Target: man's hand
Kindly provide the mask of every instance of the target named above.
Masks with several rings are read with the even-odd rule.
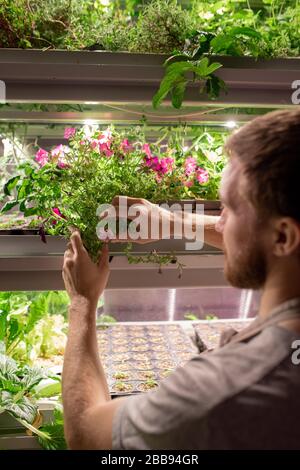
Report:
[[[109,275],[109,267],[108,248],[107,244],[104,244],[100,258],[97,264],[93,263],[83,245],[79,232],[75,231],[72,235],[66,252],[64,256],[63,277],[66,289],[72,301],[78,298],[83,298],[89,301],[91,304],[96,306],[99,298],[106,286]]]
[[[120,238],[117,234],[116,238],[111,240],[112,243],[121,242],[133,241],[140,244],[145,244],[160,240],[162,237],[162,228],[163,222],[170,223],[170,233],[172,236],[174,223],[174,214],[166,209],[162,208],[157,205],[152,203],[146,199],[126,197],[127,196],[115,196],[112,203],[116,210],[117,219],[121,217],[119,211],[120,205],[126,201],[128,210],[130,208],[136,213],[133,215],[128,214],[127,217],[130,220],[134,220],[137,215],[144,215],[148,222],[148,237],[143,239],[131,240],[130,237],[124,238]],[[151,224],[158,228],[156,235],[155,237],[151,232]]]

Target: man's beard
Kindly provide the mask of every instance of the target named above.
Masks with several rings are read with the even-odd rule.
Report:
[[[267,262],[265,254],[262,248],[252,242],[253,244],[239,252],[239,254],[229,261],[228,257],[225,249],[225,276],[230,284],[235,287],[245,289],[255,289],[253,290],[261,289],[265,284],[267,277]]]

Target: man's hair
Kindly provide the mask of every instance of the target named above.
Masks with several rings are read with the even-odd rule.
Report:
[[[284,110],[272,112],[257,118],[244,126],[229,137],[225,145],[225,150],[230,158],[237,158],[241,163],[247,179],[247,192],[246,197],[258,211],[259,215],[266,216],[279,215],[291,217],[300,222],[300,109],[291,110]]]

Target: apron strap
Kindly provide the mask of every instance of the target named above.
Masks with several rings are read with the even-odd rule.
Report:
[[[296,319],[300,319],[300,308],[296,308],[278,312],[275,313],[266,319],[262,320],[258,317],[247,327],[241,331],[230,337],[228,341],[223,341],[223,345],[230,343],[235,343],[243,341],[251,338],[255,336],[259,333],[264,329],[270,326],[275,325],[285,320]]]

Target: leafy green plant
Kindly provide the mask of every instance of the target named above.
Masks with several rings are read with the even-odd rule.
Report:
[[[120,380],[126,380],[128,378],[128,374],[125,372],[117,372],[112,376],[119,381]]]
[[[40,293],[4,292],[0,294],[0,341],[4,342],[6,354],[18,360],[23,363],[30,363],[39,357],[48,357],[54,354],[63,354],[66,341],[66,323],[62,314],[50,314],[55,311],[55,305],[62,305],[54,300],[56,297],[61,298],[61,293],[50,292]],[[67,308],[68,303],[64,303],[64,308]]]
[[[185,56],[186,60],[184,61],[174,62],[170,63],[170,60],[165,63],[166,69],[165,77],[163,79],[157,92],[154,96],[152,102],[154,108],[157,108],[164,98],[170,93],[172,104],[176,109],[181,107],[188,82],[201,82],[200,93],[205,90],[212,99],[217,97],[222,89],[225,89],[225,83],[213,73],[221,67],[223,66],[217,62],[209,63],[209,60],[206,56],[199,60],[195,60],[196,53],[195,56]],[[174,56],[169,59],[175,58],[177,56]],[[183,58],[182,54],[179,58]]]
[[[118,322],[117,321],[112,315],[102,314],[98,316],[97,321],[97,325],[101,325],[109,323],[109,324],[113,324]]]
[[[144,383],[145,383],[146,387],[150,389],[152,388],[156,388],[158,386],[158,382],[155,380],[151,379],[147,379]]]
[[[209,314],[205,316],[205,320],[217,320],[220,318],[214,314]]]
[[[59,384],[60,378],[51,374],[40,368],[31,368],[27,365],[21,366],[11,358],[1,353],[0,356],[0,415],[5,412],[9,413],[31,433],[38,436],[39,440],[43,447],[50,449],[67,448],[63,436],[63,423],[60,415],[56,414],[56,422],[40,428],[41,423],[37,399],[43,389],[42,382],[49,378]],[[60,389],[55,388],[51,396],[60,394]],[[40,385],[38,394],[35,388]],[[45,387],[48,387],[47,380]]]
[[[52,423],[42,425],[39,430],[40,432],[37,436],[38,441],[45,450],[63,450],[67,449],[67,446],[64,435],[64,427],[63,414],[61,409],[58,406],[54,411],[54,419]],[[44,434],[39,434],[42,432]]]
[[[190,36],[195,26],[193,17],[188,10],[184,9],[178,4],[177,0],[154,0],[145,5],[140,11],[136,22],[132,27],[129,44],[129,51],[134,52],[163,53],[169,53],[173,51],[183,49],[186,43],[186,39]]]
[[[253,29],[248,27],[237,27],[229,29],[226,33],[216,35],[208,32],[196,31],[194,37],[199,41],[199,45],[191,52],[177,53],[168,58],[165,64],[166,70],[165,75],[160,85],[159,89],[154,96],[152,102],[154,108],[157,108],[164,98],[170,93],[172,104],[175,108],[180,108],[183,100],[187,85],[196,82],[200,83],[200,93],[205,92],[212,99],[216,99],[222,90],[226,91],[226,86],[224,81],[217,76],[214,72],[221,68],[222,64],[218,62],[210,63],[209,59],[205,54],[226,54],[236,56],[244,55],[247,48],[251,51],[253,56],[258,56],[260,51],[259,43],[262,39],[261,34]]]
[[[189,312],[185,314],[184,313],[184,318],[185,320],[194,321],[199,320],[198,316],[192,313],[193,312]]]
[[[162,274],[162,267],[169,264],[174,264],[178,271],[178,277],[181,278],[182,276],[183,269],[185,265],[179,262],[176,256],[172,253],[164,255],[159,254],[155,249],[148,254],[143,256],[132,256],[131,253],[132,247],[132,243],[128,243],[125,249],[125,254],[126,252],[129,264],[137,264],[152,263],[158,265],[158,270],[159,274]]]
[[[218,41],[223,42],[221,49],[222,53],[237,55],[250,55],[256,57],[276,57],[299,56],[300,52],[299,45],[299,36],[300,6],[297,0],[286,1],[278,0],[263,0],[258,7],[254,4],[258,2],[247,1],[221,0],[216,1],[212,0],[206,0],[202,2],[194,2],[191,14],[195,17],[196,22],[201,21],[202,29],[208,32],[220,35]],[[249,40],[245,41],[242,36],[241,42],[236,44],[233,51],[231,47],[232,41],[228,36],[230,31],[234,32],[237,28],[238,35],[241,27],[245,35],[249,27],[251,30]],[[227,41],[229,48],[226,49],[226,43]]]
[[[0,47],[39,48],[55,48],[80,49],[89,46],[96,39],[103,24],[108,24],[110,19],[109,14],[111,9],[107,9],[98,2],[91,0],[33,0],[29,1],[21,0],[2,0],[0,7]]]

